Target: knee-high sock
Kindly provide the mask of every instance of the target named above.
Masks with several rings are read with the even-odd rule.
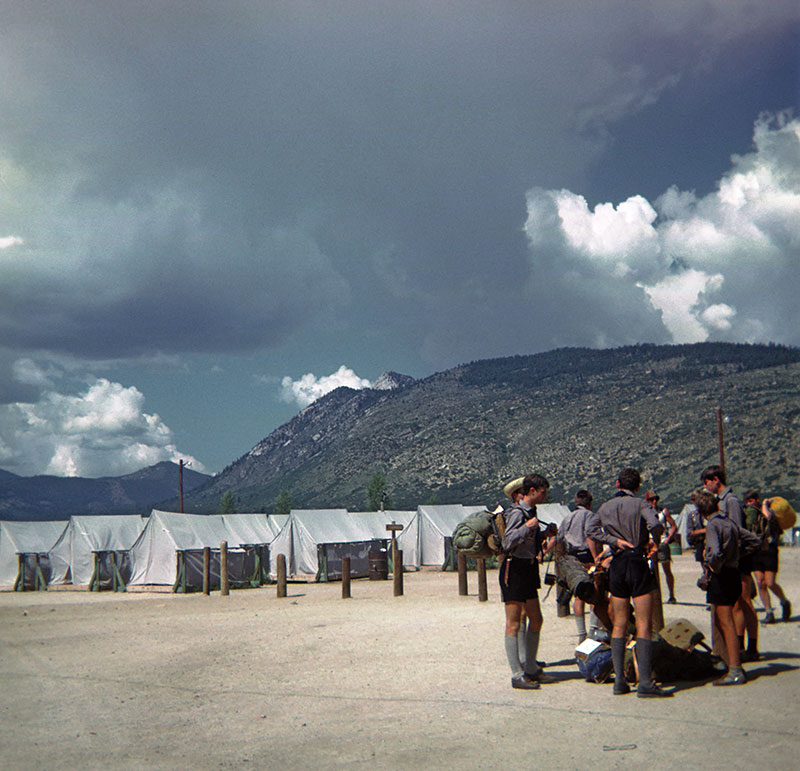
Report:
[[[622,637],[611,637],[611,644],[612,658],[614,669],[616,682],[621,683],[625,681],[624,670],[624,666],[626,642],[626,638]]]
[[[579,641],[578,642],[583,642],[587,635],[585,620],[585,618],[583,614],[579,615],[575,615],[575,618]]]
[[[519,631],[517,635],[518,653],[520,661],[524,670],[526,661],[526,644],[525,640],[527,627],[527,618],[524,618],[521,622]]]
[[[525,641],[526,645],[526,662],[525,671],[530,674],[535,674],[541,669],[537,663],[537,658],[540,635],[540,631],[533,631],[532,626],[529,624],[527,628]]]
[[[516,635],[512,636],[506,635],[504,638],[506,655],[514,678],[522,675],[524,671],[519,656],[517,637]]]
[[[635,648],[637,661],[639,672],[639,686],[652,686],[652,641],[646,638],[637,637]]]

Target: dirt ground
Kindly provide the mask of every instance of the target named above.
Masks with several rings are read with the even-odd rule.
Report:
[[[392,581],[353,581],[351,599],[341,599],[341,584],[290,584],[288,599],[277,599],[275,587],[235,591],[228,597],[155,593],[101,594],[73,591],[0,595],[0,765],[5,768],[402,768],[475,768],[660,767],[795,767],[800,749],[795,711],[800,689],[800,548],[783,548],[779,580],[799,610],[790,622],[760,628],[763,661],[745,666],[750,682],[745,687],[715,688],[710,683],[680,683],[673,699],[651,700],[613,696],[611,686],[585,683],[573,662],[575,625],[573,617],[557,618],[554,593],[544,602],[545,621],[539,654],[559,681],[535,691],[513,691],[503,648],[503,612],[495,571],[489,572],[489,602],[478,602],[476,574],[469,574],[469,597],[458,596],[456,574],[425,571],[405,575],[405,596],[392,597]],[[674,558],[679,605],[664,605],[666,619],[687,618],[710,633],[703,595],[695,585],[699,570],[690,553]]]

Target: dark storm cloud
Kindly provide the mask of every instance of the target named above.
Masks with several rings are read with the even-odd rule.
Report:
[[[605,147],[614,124],[656,102],[664,91],[677,87],[686,68],[701,68],[733,40],[770,34],[798,14],[789,2],[760,7],[728,1],[706,3],[487,4],[483,3],[167,3],[87,2],[11,4],[4,14],[4,43],[0,58],[9,84],[0,97],[1,235],[23,241],[0,252],[0,344],[17,351],[55,351],[81,357],[127,357],[149,352],[246,351],[279,344],[298,330],[337,323],[399,333],[432,364],[503,353],[510,337],[525,348],[667,335],[656,314],[637,327],[598,311],[587,333],[563,324],[560,311],[582,293],[556,260],[543,273],[550,286],[535,324],[511,323],[497,309],[507,302],[510,287],[531,282],[524,234],[527,189],[579,189]],[[476,324],[471,308],[482,303],[495,309]]]

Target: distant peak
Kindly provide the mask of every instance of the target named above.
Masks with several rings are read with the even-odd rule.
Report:
[[[372,384],[372,388],[376,390],[391,390],[408,386],[415,382],[414,378],[410,376],[401,374],[393,371],[387,371],[380,375]]]

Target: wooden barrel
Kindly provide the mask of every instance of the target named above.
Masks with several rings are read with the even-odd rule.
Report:
[[[369,580],[388,580],[388,553],[384,550],[376,550],[368,552],[368,574]]]

